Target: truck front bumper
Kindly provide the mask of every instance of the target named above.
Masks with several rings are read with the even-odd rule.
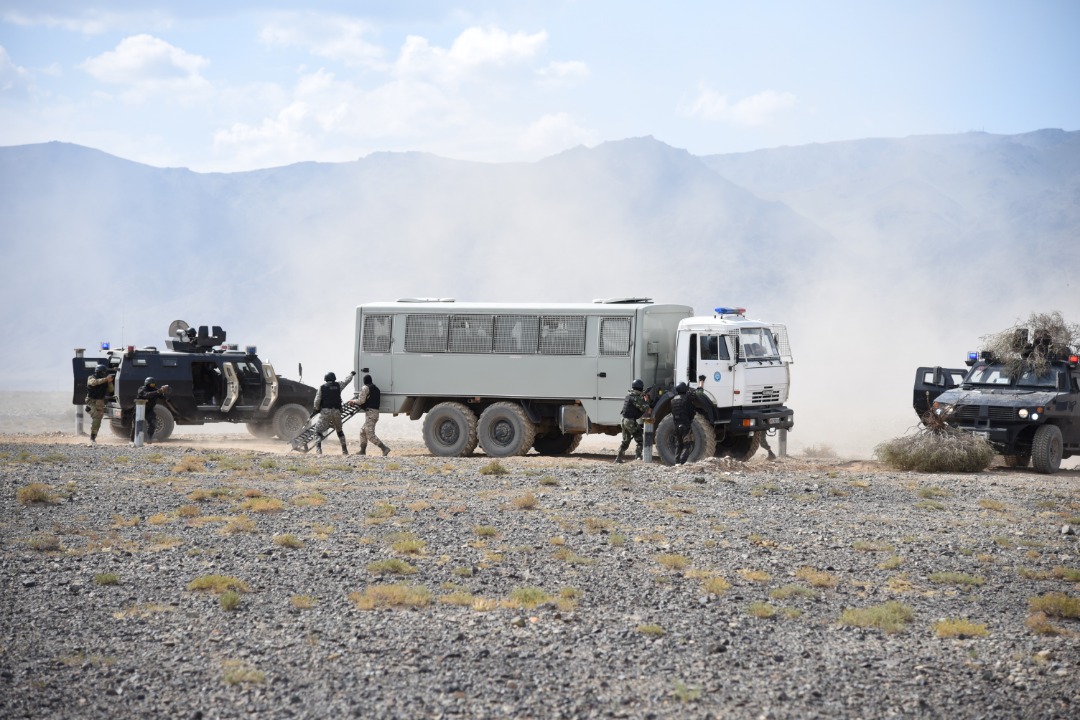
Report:
[[[731,419],[728,425],[728,434],[750,433],[778,429],[791,429],[794,424],[794,414],[793,410],[784,406],[775,406],[765,408],[743,407],[733,408]]]

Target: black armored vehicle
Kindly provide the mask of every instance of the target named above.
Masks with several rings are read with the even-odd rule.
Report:
[[[1080,357],[1069,347],[1047,347],[1037,344],[1025,345],[1019,358],[999,358],[988,352],[970,352],[966,363],[970,369],[958,380],[959,369],[919,367],[914,388],[914,407],[921,417],[927,410],[951,426],[983,436],[1004,458],[1008,467],[1027,467],[1030,463],[1039,473],[1054,473],[1059,469],[1061,460],[1080,452]]]
[[[176,321],[170,326],[166,349],[130,346],[120,349],[105,349],[100,357],[74,357],[73,362],[74,387],[73,404],[84,404],[88,378],[100,363],[115,375],[115,395],[107,398],[105,418],[115,435],[130,437],[137,391],[147,377],[154,378],[158,386],[169,386],[167,400],[157,403],[155,410],[156,429],[154,440],[166,440],[177,425],[198,425],[221,422],[243,423],[254,436],[261,438],[277,437],[288,442],[304,428],[313,406],[316,388],[279,376],[270,363],[260,360],[253,345],[240,349],[236,344],[226,344],[226,332],[217,326],[192,328],[182,321]]]

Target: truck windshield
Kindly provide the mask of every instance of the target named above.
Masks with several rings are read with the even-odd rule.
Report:
[[[1030,367],[1023,368],[1014,383],[1013,379],[1005,365],[978,365],[973,368],[966,379],[964,384],[1004,386],[1011,385],[1046,388],[1058,388],[1058,371],[1054,368],[1046,368],[1039,372]]]
[[[767,328],[743,328],[740,332],[741,355],[743,359],[771,359],[780,357],[772,332]]]

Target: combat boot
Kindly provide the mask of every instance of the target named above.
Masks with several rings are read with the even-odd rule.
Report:
[[[624,462],[624,451],[619,450],[614,461],[616,464],[620,464]]]
[[[321,442],[317,442],[315,447],[316,453],[317,455],[321,455],[323,454],[322,449]]]
[[[358,453],[360,455],[366,455],[366,444],[362,444]]]
[[[340,441],[342,452],[343,455],[347,455],[349,454],[346,441],[343,437]]]
[[[96,434],[91,434],[90,437],[90,442],[92,443],[96,443]]]
[[[390,454],[391,451],[389,447],[384,444],[380,444],[379,446],[382,452],[382,456],[384,457]]]

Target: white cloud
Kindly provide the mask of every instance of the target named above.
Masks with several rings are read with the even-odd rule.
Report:
[[[565,112],[544,115],[534,122],[522,133],[519,142],[520,147],[534,157],[543,157],[579,145],[596,143],[596,135],[593,131],[577,125],[569,114]]]
[[[366,36],[373,34],[374,30],[369,24],[352,18],[308,13],[283,15],[260,30],[260,40],[267,45],[280,45],[304,48],[315,56],[341,62],[348,66],[369,67],[381,67],[384,51],[382,47],[367,40]]]
[[[419,36],[408,36],[395,63],[395,73],[400,76],[425,76],[436,82],[453,83],[467,79],[473,73],[489,68],[504,68],[528,62],[541,52],[547,41],[547,33],[543,31],[529,35],[520,32],[511,34],[497,27],[473,27],[465,30],[454,40],[449,49],[431,45],[426,38]]]
[[[733,103],[729,102],[728,97],[702,85],[697,96],[692,102],[681,104],[678,110],[681,115],[688,117],[697,117],[705,120],[730,122],[734,124],[748,126],[758,126],[768,124],[779,114],[797,105],[797,97],[792,93],[767,90],[752,96],[743,98]]]
[[[569,86],[578,84],[588,78],[590,74],[589,69],[585,63],[578,61],[554,61],[537,71],[538,76],[544,85],[553,86]]]
[[[80,67],[100,82],[113,85],[124,86],[132,99],[143,99],[146,95],[158,92],[191,93],[209,89],[209,82],[201,76],[201,71],[210,64],[208,59],[187,52],[151,35],[142,34],[124,38],[115,49],[86,60]]]
[[[26,94],[29,85],[30,75],[28,71],[13,62],[4,47],[0,45],[0,95],[10,96],[22,96]]]

